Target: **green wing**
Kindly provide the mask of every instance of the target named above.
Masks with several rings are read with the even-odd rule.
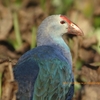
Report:
[[[38,61],[37,59],[37,62],[39,66],[39,73],[34,86],[33,100],[65,100],[67,94],[72,82],[72,72],[70,67],[72,67],[66,62],[62,61],[58,59],[46,60],[39,59]]]

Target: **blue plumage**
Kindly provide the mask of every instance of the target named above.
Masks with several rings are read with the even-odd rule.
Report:
[[[82,31],[66,17],[61,15],[53,15],[48,17],[40,24],[40,25],[38,29],[37,40],[37,46],[36,48],[29,51],[22,56],[19,60],[14,69],[14,73],[15,79],[18,83],[19,89],[18,87],[17,99],[20,100],[71,100],[73,96],[74,90],[74,86],[73,82],[74,82],[72,70],[72,60],[70,50],[69,48],[62,38],[62,35],[66,33],[69,33],[81,35],[83,34]]]
[[[16,66],[15,67],[14,72],[15,78],[19,83],[19,89],[18,93],[17,98],[20,98],[17,100],[65,100],[67,94],[71,85],[71,82],[73,82],[72,73],[72,72],[70,68],[71,66],[68,61],[64,56],[59,56],[62,55],[63,55],[60,50],[52,46],[40,46],[34,49],[29,51],[22,56],[19,60]],[[73,92],[73,89],[70,90]],[[33,98],[35,99],[32,99]]]

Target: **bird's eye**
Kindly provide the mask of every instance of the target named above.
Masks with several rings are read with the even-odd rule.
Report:
[[[67,23],[64,21],[60,21],[61,24]]]

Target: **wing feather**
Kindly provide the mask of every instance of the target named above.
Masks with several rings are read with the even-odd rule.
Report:
[[[14,69],[14,75],[17,82],[18,82],[19,88],[17,95],[18,100],[65,100],[70,95],[69,89],[70,89],[72,93],[73,89],[69,87],[73,86],[71,85],[72,79],[72,72],[71,65],[66,58],[64,58],[59,50],[56,49],[49,46],[41,46],[29,51],[22,56],[19,60],[17,64]]]
[[[39,60],[41,61],[38,60],[39,69],[39,73],[36,80],[34,87],[34,89],[33,100],[65,100],[66,96],[71,85],[72,79],[72,74],[69,68],[69,64],[66,62],[64,62],[56,58],[54,61],[54,59],[50,60],[52,59],[48,60],[50,59],[45,60],[41,59],[44,61]],[[42,65],[41,63],[42,61]],[[37,99],[38,98],[40,99]],[[44,99],[45,98],[47,99]]]

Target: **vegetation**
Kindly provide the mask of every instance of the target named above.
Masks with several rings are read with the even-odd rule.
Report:
[[[80,26],[84,33],[84,37],[82,37],[68,36],[72,38],[69,38],[65,36],[64,37],[65,41],[67,42],[71,49],[72,54],[73,58],[73,70],[75,77],[75,81],[79,83],[75,83],[75,94],[73,100],[89,100],[87,99],[94,100],[98,100],[100,99],[99,95],[100,89],[100,46],[100,6],[99,8],[100,1],[98,0],[96,2],[93,0],[1,0],[0,3],[0,98],[4,98],[1,100],[5,99],[2,94],[6,94],[3,90],[5,87],[6,78],[9,76],[5,76],[7,68],[5,64],[5,62],[9,61],[10,60],[14,66],[20,56],[28,50],[33,48],[36,47],[36,34],[37,28],[38,26],[45,17],[54,14],[63,14],[65,15],[75,23],[79,26]],[[17,91],[18,90],[14,89],[14,94],[16,90]],[[7,73],[11,73],[11,71],[9,72]]]

